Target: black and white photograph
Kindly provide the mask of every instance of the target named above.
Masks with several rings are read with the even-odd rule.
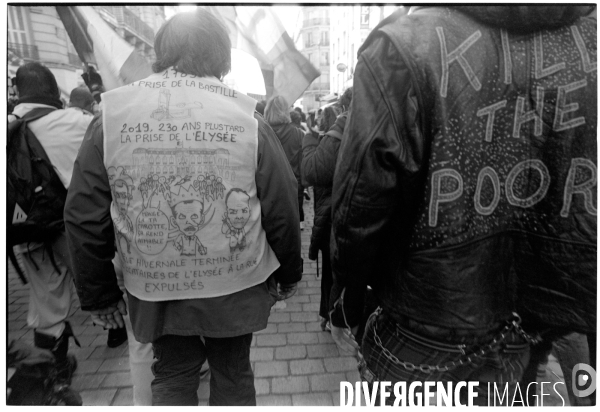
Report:
[[[5,406],[292,406],[458,407],[465,410],[480,406],[596,406],[598,109],[597,105],[597,3],[371,3],[5,2],[6,19],[6,217],[4,367]]]

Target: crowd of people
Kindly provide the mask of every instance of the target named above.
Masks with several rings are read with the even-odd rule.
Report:
[[[176,137],[144,142],[131,139],[124,125],[147,125],[159,92],[138,83],[105,92],[99,74],[90,69],[84,86],[74,89],[65,108],[53,72],[35,61],[19,67],[14,84],[18,99],[7,121],[24,122],[40,143],[64,190],[64,225],[50,238],[16,246],[30,289],[28,325],[35,330],[34,346],[51,353],[65,404],[82,404],[76,392],[68,389],[78,362],[68,352],[69,338],[76,338],[68,322],[74,292],[96,325],[108,329],[108,346],[117,346],[128,340],[135,405],[197,405],[199,379],[211,369],[209,405],[256,405],[254,377],[249,360],[252,334],[265,328],[273,304],[294,295],[303,270],[300,235],[304,227],[304,200],[314,196],[314,217],[307,259],[321,262],[321,329],[330,332],[341,352],[356,357],[363,382],[477,381],[507,385],[510,400],[536,378],[553,350],[561,364],[571,405],[595,405],[595,395],[579,396],[570,372],[580,362],[595,367],[596,339],[597,82],[595,6],[478,6],[417,7],[391,14],[372,31],[360,49],[352,86],[334,103],[307,114],[278,95],[260,103],[240,93],[217,94],[179,83],[169,88],[170,100],[183,107],[198,101],[212,124],[236,129],[236,136],[216,144]],[[231,42],[223,24],[205,9],[174,15],[156,34],[154,74],[141,82],[149,83],[164,76],[184,76],[226,88],[221,79],[231,70]],[[477,403],[489,403],[489,386],[479,385]],[[36,214],[15,212],[11,226]],[[13,402],[23,402],[24,393],[13,386]],[[535,404],[535,394],[527,390],[528,403]],[[220,189],[208,190],[206,180]]]

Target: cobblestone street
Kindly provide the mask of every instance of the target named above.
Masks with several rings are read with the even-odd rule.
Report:
[[[318,313],[320,300],[320,280],[317,276],[317,263],[308,259],[308,249],[313,218],[313,202],[304,203],[306,223],[302,236],[302,256],[304,260],[304,274],[296,295],[283,303],[278,303],[272,310],[267,329],[254,334],[251,352],[251,360],[254,371],[258,405],[339,405],[340,399],[339,393],[340,381],[357,382],[359,378],[356,359],[341,356],[329,332],[321,331]],[[81,344],[79,349],[71,339],[70,352],[77,357],[79,364],[73,380],[73,387],[81,393],[85,405],[133,405],[132,386],[129,368],[127,343],[113,349],[106,347],[107,331],[93,325],[88,314],[79,310],[79,303],[75,302],[73,315],[70,320],[76,335]],[[33,331],[27,328],[28,286],[21,283],[12,267],[9,271],[8,310],[8,340],[22,339],[33,346]],[[562,380],[562,374],[556,360],[551,356],[547,375],[555,381]],[[209,397],[209,378],[203,378],[199,389],[200,405],[206,405]],[[545,399],[544,405],[561,404],[561,399],[555,397]],[[563,395],[568,405],[568,398],[563,390]]]

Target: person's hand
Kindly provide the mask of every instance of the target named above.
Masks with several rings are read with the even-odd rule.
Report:
[[[114,329],[121,328],[125,327],[123,316],[127,314],[127,308],[125,303],[123,299],[120,299],[118,302],[106,308],[98,310],[90,311],[92,320],[96,324],[104,327],[107,329]]]
[[[355,334],[356,334],[358,330],[358,326],[352,328],[352,330],[348,328],[337,327],[331,324],[331,334],[341,354],[347,356],[352,356],[356,358],[358,355],[359,350],[359,346],[355,338]]]
[[[288,284],[278,284],[278,299],[276,300],[281,301],[287,299],[291,297],[296,293],[297,289],[297,281],[296,283]]]

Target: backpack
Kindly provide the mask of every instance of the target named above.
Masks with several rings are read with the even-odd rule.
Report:
[[[8,124],[7,145],[7,253],[18,274],[23,282],[27,283],[14,254],[13,246],[33,242],[43,243],[55,268],[60,272],[54,259],[51,246],[52,240],[64,230],[63,212],[66,199],[67,191],[53,167],[42,145],[36,137],[29,129],[27,124],[44,116],[56,109],[50,108],[38,108],[29,112],[24,116]]]

